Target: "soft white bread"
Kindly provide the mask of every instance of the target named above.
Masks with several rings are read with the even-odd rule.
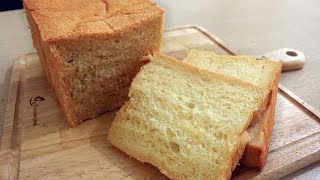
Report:
[[[269,147],[273,124],[274,124],[274,116],[278,84],[281,71],[281,62],[278,62],[266,60],[262,60],[258,61],[253,58],[245,56],[219,56],[211,52],[191,49],[189,52],[184,62],[188,63],[203,69],[208,70],[244,80],[245,81],[253,84],[262,88],[269,88],[272,92],[272,99],[270,104],[257,120],[248,129],[249,134],[251,135],[252,139],[246,148],[245,153],[241,161],[241,163],[249,167],[257,167],[262,169],[265,163]]]
[[[108,133],[108,138],[111,144],[125,152],[129,155],[143,162],[150,163],[159,168],[161,172],[173,179],[229,179],[234,168],[242,154],[246,145],[250,139],[246,131],[247,128],[258,111],[268,99],[269,91],[245,82],[219,74],[205,71],[161,54],[156,54],[150,58],[151,62],[142,67],[140,71],[134,79],[129,90],[129,99],[117,114]]]

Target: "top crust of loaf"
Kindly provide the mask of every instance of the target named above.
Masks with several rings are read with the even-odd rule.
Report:
[[[26,7],[30,10],[56,10],[60,11],[63,10],[70,10],[68,11],[85,9],[90,10],[103,10],[105,5],[106,0],[100,1],[102,0],[91,0],[89,4],[88,2],[90,1],[86,0],[67,0],[69,1],[63,0],[24,0],[25,9]]]
[[[212,71],[224,74],[229,76],[238,78],[257,86],[272,89],[274,85],[274,80],[279,71],[281,72],[281,61],[259,60],[258,62],[255,58],[246,56],[241,56],[217,55],[212,52],[203,51],[199,50],[191,49],[188,53],[187,57],[184,61],[190,64],[195,65],[200,68],[206,69]]]
[[[100,37],[108,35],[113,36],[123,32],[127,29],[137,28],[142,23],[148,20],[162,16],[164,12],[160,7],[148,0],[107,0],[109,1],[93,0],[89,1],[83,0],[73,0],[69,1],[59,0],[49,0],[45,1],[35,0],[24,0],[24,6],[31,12],[32,16],[39,27],[41,36],[44,41],[53,41],[67,39],[80,38],[87,35]]]

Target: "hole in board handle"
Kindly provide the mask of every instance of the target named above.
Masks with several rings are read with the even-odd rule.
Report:
[[[297,56],[297,53],[293,51],[286,51],[286,54],[290,56]]]

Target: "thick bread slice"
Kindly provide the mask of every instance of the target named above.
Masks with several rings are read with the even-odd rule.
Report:
[[[129,90],[129,100],[118,112],[108,132],[108,138],[111,143],[131,156],[141,161],[150,163],[157,167],[167,176],[174,179],[230,179],[231,173],[242,154],[246,145],[250,139],[245,131],[251,122],[255,113],[268,99],[269,90],[260,88],[240,80],[215,73],[202,70],[164,55],[155,54],[149,63],[143,67],[134,79]]]
[[[272,99],[270,104],[258,119],[258,120],[249,127],[248,131],[252,137],[252,141],[247,146],[243,157],[241,163],[249,167],[257,167],[262,169],[265,163],[266,159],[273,126],[276,100],[279,79],[281,71],[281,63],[279,62],[264,60],[258,61],[252,58],[245,56],[219,56],[211,52],[197,50],[191,49],[184,61],[198,67],[204,69],[224,74],[233,77],[241,79],[260,87],[272,90]]]

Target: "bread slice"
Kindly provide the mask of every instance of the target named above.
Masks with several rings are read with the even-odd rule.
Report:
[[[163,10],[154,3],[148,0],[107,0],[69,0],[71,1],[59,0],[44,1],[40,0],[24,0],[24,5],[31,30],[34,44],[39,55],[42,66],[52,86],[58,100],[65,114],[70,127],[72,127],[87,119],[95,117],[104,112],[112,110],[121,107],[128,98],[128,89],[133,78],[139,70],[142,65],[138,62],[142,57],[151,53],[160,51],[162,39],[163,25]]]
[[[281,63],[273,61],[263,60],[258,61],[253,58],[245,56],[219,56],[211,52],[196,50],[192,49],[189,52],[184,62],[191,64],[200,68],[224,74],[233,77],[238,78],[262,88],[269,88],[272,92],[272,99],[270,105],[261,115],[256,122],[251,125],[248,129],[252,139],[246,148],[245,153],[241,161],[241,163],[249,167],[257,167],[262,169],[266,161],[274,120],[275,106],[279,79],[281,71]]]
[[[108,138],[111,144],[125,152],[129,155],[143,162],[148,162],[159,168],[161,172],[173,179],[228,179],[242,154],[246,145],[250,139],[246,131],[256,113],[268,98],[269,90],[260,88],[245,82],[219,74],[201,70],[195,67],[161,54],[156,54],[150,58],[151,62],[142,67],[140,71],[134,79],[129,90],[129,99],[117,114],[108,133]]]

